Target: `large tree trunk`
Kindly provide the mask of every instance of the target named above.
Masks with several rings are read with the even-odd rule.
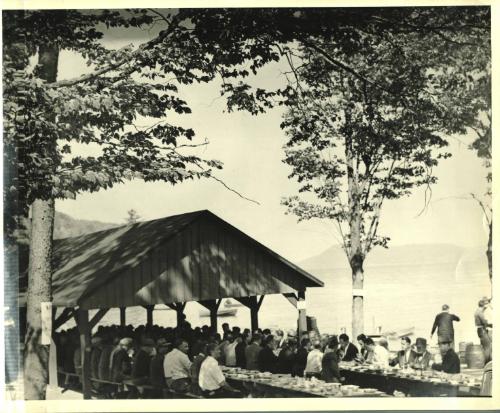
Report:
[[[52,301],[51,286],[51,272],[52,243],[54,220],[54,199],[35,199],[31,206],[31,216],[32,214],[30,245],[27,302],[27,330],[25,339],[24,362],[24,384],[25,400],[44,400],[46,396],[46,389],[48,381],[49,344],[42,344],[42,303],[48,303]],[[56,46],[46,46],[39,49],[39,57],[40,77],[49,82],[56,82],[59,51]],[[56,148],[56,142],[44,142],[49,151]]]
[[[49,346],[42,343],[42,326],[41,309],[44,302],[51,302],[51,265],[52,241],[54,214],[54,200],[36,200],[32,205],[32,224],[29,262],[29,278],[27,298],[27,331],[25,339],[24,366],[24,380],[25,400],[45,400],[46,388],[48,381],[48,368]]]

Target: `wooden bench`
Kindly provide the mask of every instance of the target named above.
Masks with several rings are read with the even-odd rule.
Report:
[[[68,372],[58,369],[57,371],[58,375],[62,376],[64,383],[63,382],[61,386],[62,388],[61,394],[68,390],[73,388],[70,382],[70,379],[73,378],[78,379],[72,384],[76,384],[78,386],[76,387],[81,386],[80,379],[80,375],[76,373]]]
[[[191,392],[181,393],[183,392],[177,392],[164,386],[162,387],[156,386],[148,383],[140,384],[134,384],[132,380],[127,380],[123,383],[129,388],[135,388],[140,396],[138,398],[142,398],[146,395],[157,395],[157,397],[168,399],[203,399],[204,397]]]

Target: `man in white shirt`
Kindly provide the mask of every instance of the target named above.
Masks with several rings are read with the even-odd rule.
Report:
[[[321,350],[321,345],[320,341],[315,341],[313,345],[314,348],[308,353],[306,367],[304,371],[305,377],[313,377],[320,378],[321,375],[323,354]]]
[[[367,338],[365,342],[368,348],[372,353],[373,355],[371,359],[372,364],[378,367],[385,368],[389,368],[389,354],[388,350],[384,347],[380,345],[374,343],[373,339]]]
[[[236,365],[236,347],[238,343],[234,334],[228,335],[228,337],[229,342],[224,348],[224,354],[225,366],[231,367],[235,367]]]
[[[208,355],[201,365],[199,376],[199,385],[202,391],[203,396],[209,398],[221,398],[233,396],[239,392],[228,384],[225,379],[224,375],[218,363],[217,359],[220,355],[220,349],[217,344],[212,343],[207,346],[207,353]]]
[[[179,338],[175,343],[175,347],[173,350],[166,354],[163,365],[166,382],[168,387],[174,391],[184,393],[188,391],[190,386],[190,372],[191,362],[187,355],[189,347],[187,341]]]

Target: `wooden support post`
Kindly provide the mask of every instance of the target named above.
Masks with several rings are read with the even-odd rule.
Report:
[[[120,325],[121,327],[125,327],[126,325],[126,307],[120,307]]]
[[[167,304],[167,306],[168,306],[176,311],[177,315],[177,324],[178,328],[181,325],[185,318],[184,313],[184,309],[186,305],[186,302],[181,302],[179,303],[175,303]]]
[[[297,297],[298,299],[297,303],[298,315],[298,320],[299,340],[303,332],[307,332],[307,320],[306,316],[305,297],[305,291],[298,291]]]
[[[258,314],[259,310],[264,298],[264,294],[257,300],[257,296],[243,297],[235,298],[236,300],[250,309],[251,321],[251,329],[252,333],[259,328],[258,318]]]
[[[250,308],[251,320],[251,331],[254,332],[259,328],[258,315],[258,308],[256,307],[252,307]]]
[[[215,306],[210,311],[210,318],[211,328],[212,328],[214,332],[217,332],[218,317],[217,315],[219,307],[222,301],[222,299],[220,299],[215,302]]]
[[[83,398],[86,399],[91,399],[90,365],[90,334],[89,317],[88,310],[86,310],[79,308],[77,312],[78,326],[80,337],[81,357],[82,369],[81,378]]]
[[[199,303],[210,311],[210,324],[212,329],[216,332],[217,330],[217,313],[222,299],[217,300],[213,299],[214,300],[205,300],[199,301]]]
[[[177,310],[176,308],[177,316],[177,325],[179,328],[185,319],[184,310],[186,304],[185,302],[183,303],[177,303]]]
[[[152,326],[153,324],[153,312],[155,305],[148,305],[143,307],[147,308],[146,309],[147,313],[147,321],[146,325],[148,326]]]

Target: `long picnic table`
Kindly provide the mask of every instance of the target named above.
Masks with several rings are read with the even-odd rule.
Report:
[[[321,398],[336,397],[388,397],[388,395],[375,389],[369,392],[362,389],[356,388],[359,386],[343,386],[339,384],[337,389],[329,388],[327,384],[320,380],[305,380],[301,378],[293,378],[289,375],[275,374],[265,377],[259,374],[249,374],[244,369],[234,372],[226,368],[224,372],[227,381],[230,385],[248,395],[261,398],[308,398],[317,397]]]
[[[387,394],[394,394],[395,391],[404,393],[409,396],[418,397],[434,397],[438,396],[455,397],[476,397],[480,395],[480,385],[476,383],[471,386],[470,382],[464,383],[452,383],[442,375],[441,379],[433,377],[419,376],[417,372],[413,374],[409,373],[386,372],[378,370],[365,370],[351,366],[340,366],[341,375],[345,377],[346,383],[354,384],[363,387],[375,388]]]

